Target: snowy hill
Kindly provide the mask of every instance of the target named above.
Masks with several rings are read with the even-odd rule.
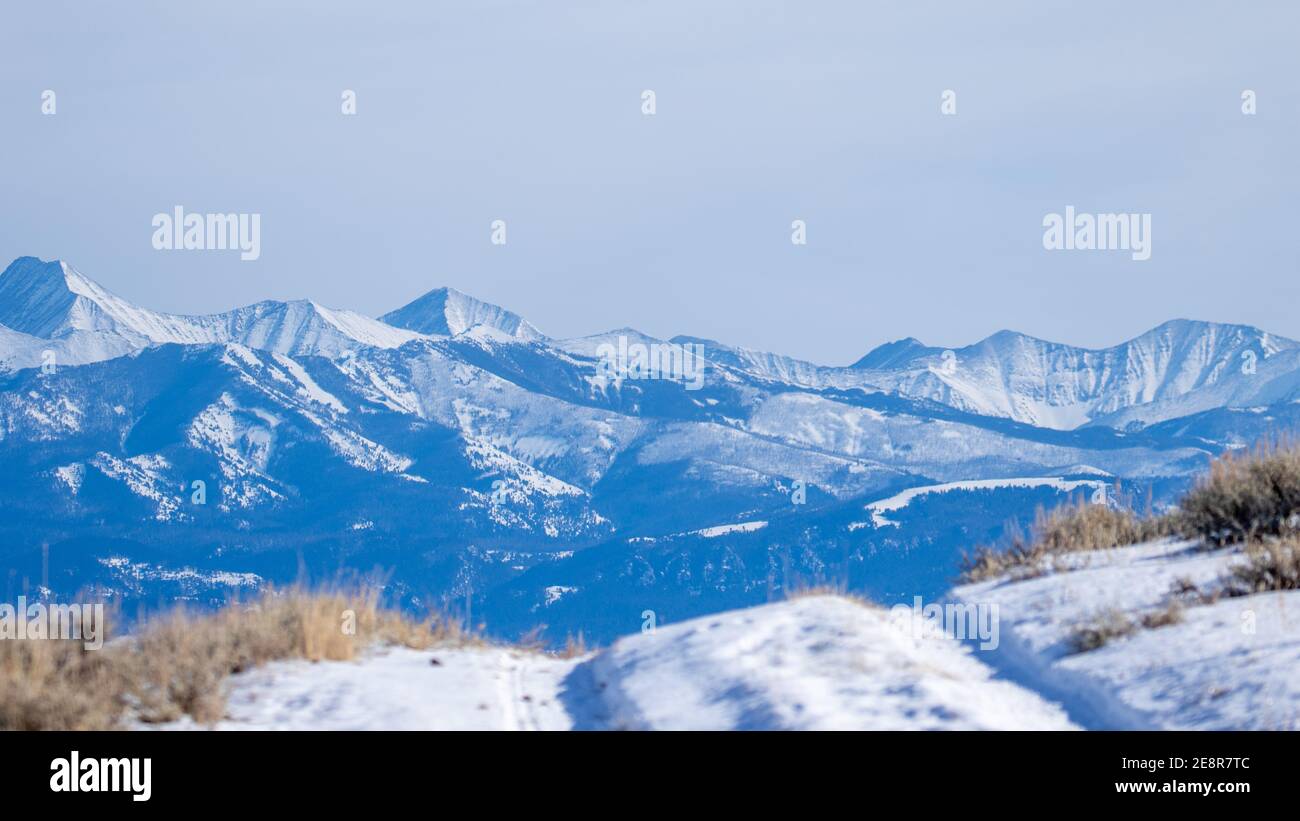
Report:
[[[566,660],[508,648],[386,649],[356,662],[281,662],[231,679],[228,716],[216,729],[715,729],[1072,729],[1063,712],[1022,688],[998,680],[958,642],[942,636],[914,636],[885,611],[837,597],[813,596],[684,622],[626,638],[592,656]],[[173,726],[178,729],[197,728],[188,721]]]
[[[634,729],[1067,729],[1071,725],[1060,711],[1026,691],[991,678],[991,671],[955,640],[941,636],[917,636],[882,610],[837,597],[814,596],[757,608],[720,614],[624,639],[592,659],[592,674],[615,727]]]
[[[280,662],[230,679],[227,715],[216,729],[768,730],[1055,729],[1295,730],[1300,727],[1300,633],[1295,624],[1300,591],[1195,599],[1216,589],[1239,556],[1227,551],[1202,551],[1189,542],[1167,542],[1068,555],[1040,574],[1020,580],[1000,579],[957,588],[951,601],[996,612],[998,641],[988,647],[917,628],[906,616],[835,596],[817,595],[697,618],[630,635],[593,654],[569,660],[504,646],[455,646],[424,651],[388,647],[353,662]],[[1071,636],[1105,614],[1118,614],[1136,627],[1095,649],[1074,649]],[[1179,617],[1138,627],[1146,615],[1164,613],[1173,597],[1187,602]],[[198,729],[188,718],[163,729]]]
[[[1001,624],[1000,647],[984,657],[1014,680],[1066,705],[1075,719],[1094,729],[1300,730],[1300,590],[1217,597],[1232,566],[1244,559],[1231,550],[1204,551],[1192,543],[1168,541],[1098,552],[1068,554],[1037,577],[1019,581],[1000,579],[956,588],[956,600],[998,607]],[[1070,646],[1075,629],[1113,618],[1136,628],[1096,649],[1080,652]],[[1164,612],[1174,600],[1184,603],[1173,623],[1151,628],[1139,627],[1144,616]]]

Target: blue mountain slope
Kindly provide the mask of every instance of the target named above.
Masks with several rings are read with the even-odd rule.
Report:
[[[745,532],[687,531],[650,538],[615,539],[563,559],[539,565],[488,592],[476,607],[493,615],[495,628],[507,636],[517,636],[538,625],[546,625],[548,638],[560,642],[579,625],[586,640],[605,644],[618,636],[639,631],[650,616],[659,626],[726,609],[746,607],[782,598],[791,590],[826,584],[856,591],[882,604],[911,603],[915,595],[934,602],[954,583],[963,551],[1001,540],[1008,520],[1017,519],[1027,527],[1035,509],[1072,501],[1069,495],[1048,488],[957,491],[922,497],[891,516],[900,526],[870,526],[860,501],[768,511],[763,518],[752,516],[744,520],[762,527]]]
[[[676,337],[676,344],[702,345],[707,362],[700,384],[608,373],[597,351],[611,340],[658,343],[630,329],[565,342],[547,339],[515,314],[446,290],[388,315],[403,328],[306,302],[264,303],[209,317],[180,317],[137,309],[63,264],[19,260],[0,279],[0,313],[24,329],[0,333],[0,413],[0,557],[9,592],[39,589],[60,597],[97,584],[129,603],[216,602],[259,585],[363,575],[382,580],[387,595],[413,609],[467,606],[494,631],[511,634],[545,621],[556,639],[579,629],[600,640],[637,627],[644,608],[673,619],[758,601],[794,581],[839,580],[879,598],[936,593],[954,571],[959,550],[996,537],[1005,521],[1057,498],[1048,490],[1004,489],[917,500],[897,517],[900,528],[861,527],[864,503],[915,485],[992,478],[1107,474],[1167,502],[1214,453],[1300,423],[1291,385],[1300,377],[1292,342],[1235,326],[1175,322],[1129,344],[1127,377],[1093,382],[1090,367],[1122,358],[1117,352],[1077,356],[1057,345],[1043,361],[1034,342],[1000,336],[958,352],[972,366],[1002,367],[1023,399],[1054,394],[1024,381],[1038,368],[1080,367],[1067,382],[1097,408],[1116,403],[1125,431],[1097,422],[1069,429],[1033,424],[1017,413],[991,413],[1007,395],[973,401],[979,378],[952,394],[927,388],[932,350],[908,340],[874,352],[853,368],[832,368],[692,337]],[[1224,361],[1252,344],[1262,348],[1256,382],[1226,371]],[[1160,388],[1150,402],[1126,405],[1148,362]],[[1187,406],[1197,412],[1162,420],[1159,409]],[[1264,407],[1236,407],[1235,401],[1262,397]]]

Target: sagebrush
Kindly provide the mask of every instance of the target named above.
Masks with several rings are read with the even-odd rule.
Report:
[[[1285,538],[1263,540],[1247,544],[1243,550],[1244,561],[1232,567],[1231,575],[1225,586],[1228,595],[1247,595],[1255,593],[1300,590],[1300,537],[1290,536]]]
[[[1286,545],[1300,533],[1300,448],[1289,437],[1264,441],[1252,449],[1226,452],[1212,462],[1209,469],[1180,500],[1175,511],[1157,516],[1141,517],[1127,509],[1082,502],[1066,505],[1044,514],[1040,509],[1029,539],[1014,533],[1002,549],[982,546],[962,559],[961,580],[968,583],[1003,575],[1021,577],[1046,572],[1045,563],[1056,555],[1131,545],[1169,536],[1195,539],[1210,547],[1244,543],[1250,553],[1245,572],[1256,573],[1252,568],[1279,566],[1277,582],[1271,581],[1263,569],[1260,584],[1286,583]],[[1281,538],[1280,547],[1269,547]]]
[[[1179,505],[1186,535],[1200,537],[1208,544],[1216,546],[1247,541],[1267,536],[1279,536],[1295,531],[1300,523],[1300,448],[1290,439],[1265,441],[1252,450],[1226,453],[1212,463],[1210,469],[1184,497]]]
[[[1101,550],[1139,543],[1174,534],[1181,526],[1173,515],[1141,517],[1129,510],[1100,504],[1089,504],[1081,499],[1077,503],[1065,505],[1047,512],[1040,508],[1028,538],[1014,532],[1007,547],[980,546],[973,554],[963,554],[961,570],[962,582],[973,582],[1010,573],[1022,577],[1043,572],[1044,562],[1066,553]]]

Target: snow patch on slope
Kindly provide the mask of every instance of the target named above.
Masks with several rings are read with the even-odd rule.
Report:
[[[173,521],[186,518],[180,511],[180,497],[167,491],[179,485],[165,474],[172,466],[163,456],[146,454],[124,459],[100,451],[90,460],[90,464],[109,478],[122,482],[137,496],[151,501],[156,505],[155,519],[159,521]]]
[[[887,498],[869,503],[865,508],[871,513],[872,521],[876,527],[892,526],[899,527],[898,523],[886,518],[883,514],[902,509],[921,496],[952,491],[989,489],[1049,487],[1067,493],[1082,487],[1095,490],[1107,488],[1106,482],[1095,480],[1068,480],[1058,477],[1040,477],[958,481],[934,485],[913,487]],[[851,523],[850,529],[858,529]]]

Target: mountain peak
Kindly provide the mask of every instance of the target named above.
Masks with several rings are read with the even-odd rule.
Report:
[[[1232,332],[1245,332],[1252,335],[1262,335],[1266,333],[1253,326],[1182,318],[1176,318],[1165,321],[1138,338],[1154,335],[1183,334],[1199,334],[1209,332],[1217,332],[1226,330]]]
[[[477,325],[485,325],[519,339],[537,339],[543,336],[537,329],[517,314],[495,305],[477,299],[450,287],[441,287],[430,291],[402,307],[380,317],[380,321],[396,327],[424,334],[452,336],[462,333]]]
[[[50,339],[65,337],[78,332],[106,332],[132,339],[139,343],[156,342],[198,343],[212,340],[194,328],[189,318],[160,313],[141,308],[112,293],[65,262],[58,260],[47,262],[31,257],[19,257],[0,277],[0,323],[33,336]]]
[[[935,354],[943,349],[927,346],[912,336],[891,342],[885,343],[875,348],[849,367],[854,369],[873,370],[897,368],[916,358]]]
[[[19,257],[10,264],[0,276],[0,324],[36,337],[48,337],[58,332],[78,299],[79,293],[69,283],[69,269],[60,260],[44,261],[34,257]]]
[[[168,314],[139,307],[113,294],[66,263],[21,256],[0,275],[0,324],[33,337],[69,341],[81,354],[71,357],[71,361],[91,361],[121,354],[121,350],[162,343],[198,344],[237,342],[282,353],[334,356],[358,346],[394,348],[420,336],[409,330],[394,327],[350,311],[330,309],[310,299],[287,301],[268,300],[218,314],[197,317]],[[452,302],[469,298],[454,292]]]

